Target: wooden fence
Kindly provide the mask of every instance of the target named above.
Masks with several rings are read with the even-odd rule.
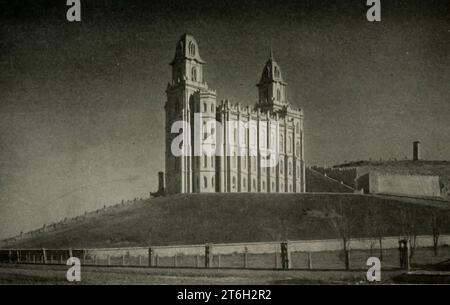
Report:
[[[16,264],[66,264],[68,257],[76,257],[80,259],[82,265],[103,266],[167,267],[204,268],[246,268],[269,269],[340,269],[349,268],[344,263],[344,259],[342,251],[342,241],[338,239],[324,240],[292,241],[252,243],[216,244],[169,246],[114,248],[76,249],[0,249],[0,262]],[[442,235],[440,239],[438,256],[433,254],[432,247],[432,236],[418,236],[416,242],[417,247],[415,257],[416,263],[435,263],[450,258],[450,235]],[[365,264],[367,259],[372,256],[381,256],[378,239],[362,238],[364,239],[351,239],[350,244],[351,268],[358,269],[366,268]],[[399,237],[387,237],[382,239],[382,248],[383,264],[385,268],[399,268]]]

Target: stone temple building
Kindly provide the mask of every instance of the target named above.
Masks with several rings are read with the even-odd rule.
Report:
[[[165,194],[186,193],[234,192],[253,192],[276,193],[289,192],[298,193],[305,192],[305,179],[303,110],[291,108],[287,96],[287,83],[283,81],[281,70],[271,53],[263,68],[259,83],[257,84],[258,100],[254,107],[232,104],[227,100],[217,103],[216,98],[216,91],[208,87],[204,71],[205,61],[201,58],[198,44],[193,36],[184,33],[177,43],[174,58],[170,64],[172,68],[172,78],[166,89],[167,99],[165,105],[166,121]],[[201,147],[213,150],[213,154],[204,153],[200,148],[200,154],[195,147],[201,141]],[[183,122],[191,129],[185,130],[174,127],[176,122]],[[262,166],[263,161],[275,157],[274,166]],[[178,140],[174,147],[181,147],[184,153],[178,155],[173,153],[174,142]]]

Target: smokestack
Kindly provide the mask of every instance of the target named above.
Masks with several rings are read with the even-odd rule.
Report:
[[[420,150],[419,152],[420,147],[420,143],[419,141],[415,141],[414,143],[413,141],[413,161],[418,161],[420,158]]]

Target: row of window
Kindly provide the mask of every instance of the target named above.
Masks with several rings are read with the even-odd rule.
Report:
[[[237,190],[237,180],[235,176],[233,176],[232,179],[232,190]],[[208,179],[205,175],[203,178],[203,186],[206,190],[208,187]],[[242,187],[247,190],[247,179],[244,177],[242,181]],[[257,188],[256,183],[256,179],[252,179],[252,190],[256,190]],[[262,181],[261,185],[261,189],[262,191],[266,191],[266,181]],[[215,181],[213,176],[211,179],[211,186],[215,191]],[[273,180],[271,184],[271,189],[275,191],[275,183]],[[284,191],[284,184],[280,182],[280,190]],[[292,184],[289,184],[289,192],[293,192],[293,188]],[[199,186],[199,179],[197,176],[197,186]]]
[[[203,156],[203,168],[208,168],[208,164],[209,163],[210,167],[214,169],[215,163],[215,156]],[[288,161],[288,175],[291,176],[293,175],[293,165],[292,161]],[[231,157],[231,164],[232,168],[237,169],[237,157]],[[283,175],[284,173],[284,161],[280,159],[279,168],[280,174]],[[256,169],[256,157],[251,158],[250,169]],[[242,164],[242,168],[247,168],[247,156],[243,156],[241,160]],[[175,158],[175,170],[180,170],[180,158]],[[261,167],[262,174],[267,174],[267,167]],[[271,174],[275,174],[275,167],[270,167]],[[300,168],[298,165],[296,168],[296,172],[299,176],[300,172]],[[210,161],[208,162],[208,158]]]

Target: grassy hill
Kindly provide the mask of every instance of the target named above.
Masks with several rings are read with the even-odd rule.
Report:
[[[37,233],[29,238],[23,238],[7,246],[25,248],[44,247],[48,248],[79,247],[112,247],[156,245],[170,245],[237,242],[255,242],[288,239],[293,240],[334,238],[339,237],[328,219],[318,216],[326,213],[331,215],[335,211],[343,211],[351,221],[352,237],[372,236],[373,226],[368,219],[368,206],[375,206],[386,228],[386,237],[401,234],[402,223],[400,218],[401,210],[409,212],[413,217],[415,230],[420,234],[431,234],[430,213],[438,208],[402,202],[402,199],[390,199],[353,194],[195,194],[170,196],[138,201],[132,204],[115,206],[56,226],[47,232]],[[442,209],[437,212],[442,218],[441,233],[450,233],[450,210]]]
[[[328,193],[353,193],[353,191],[347,187],[336,181],[328,178],[314,169],[306,168],[305,172],[306,180],[306,192],[319,193],[325,192]],[[353,186],[355,184],[353,183],[347,185]]]

